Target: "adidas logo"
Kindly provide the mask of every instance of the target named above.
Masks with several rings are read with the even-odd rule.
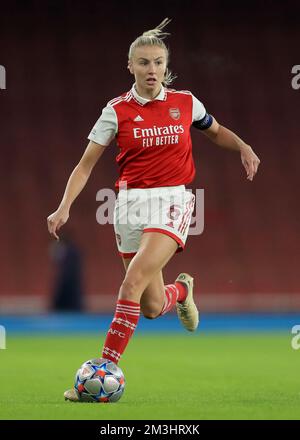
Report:
[[[135,117],[134,120],[136,122],[144,121],[144,119],[139,115]]]

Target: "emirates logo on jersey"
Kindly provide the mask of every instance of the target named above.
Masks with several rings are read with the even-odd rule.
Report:
[[[142,138],[142,147],[162,146],[164,145],[179,144],[179,135],[184,133],[184,125],[174,125],[170,124],[169,126],[158,127],[155,125],[150,128],[139,128],[135,127],[133,130],[134,138],[137,139]]]
[[[177,108],[170,108],[169,110],[169,114],[174,120],[178,120],[180,117],[180,110]]]

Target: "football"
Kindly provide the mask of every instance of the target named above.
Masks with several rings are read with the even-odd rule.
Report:
[[[121,397],[125,388],[125,379],[122,370],[113,362],[107,359],[101,358],[89,360],[83,363],[76,373],[75,378],[75,389],[80,401],[85,402],[105,403],[112,402],[117,402]]]

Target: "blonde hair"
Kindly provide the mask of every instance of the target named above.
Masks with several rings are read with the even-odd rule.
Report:
[[[160,47],[164,49],[166,53],[167,63],[168,65],[169,57],[169,50],[163,41],[163,39],[167,37],[171,33],[164,32],[162,31],[165,26],[170,23],[171,19],[165,18],[158,26],[153,29],[149,30],[145,32],[134,41],[130,46],[128,56],[129,61],[133,60],[132,59],[134,50],[138,47],[145,46],[156,46]],[[177,76],[172,73],[167,66],[163,82],[163,86],[169,86],[174,80]]]

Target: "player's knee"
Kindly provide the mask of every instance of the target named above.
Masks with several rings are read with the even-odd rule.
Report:
[[[153,319],[157,318],[160,314],[161,310],[155,307],[156,308],[145,308],[141,307],[141,310],[144,317],[148,319]]]
[[[148,311],[147,313],[143,313],[143,316],[146,318],[151,320],[156,318],[160,315],[159,314],[151,312],[149,313]]]
[[[119,294],[120,298],[130,300],[139,296],[142,294],[143,290],[142,280],[138,277],[125,277],[125,278],[121,285]]]

